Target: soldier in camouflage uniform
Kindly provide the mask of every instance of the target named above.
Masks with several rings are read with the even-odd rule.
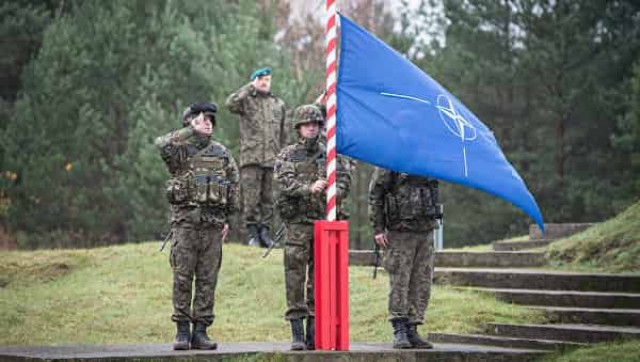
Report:
[[[228,217],[237,210],[237,200],[239,172],[231,153],[221,144],[210,138],[215,122],[216,105],[211,103],[196,103],[188,107],[183,114],[183,128],[157,138],[155,142],[171,174],[166,191],[171,207],[172,238],[170,260],[173,271],[173,311],[172,319],[177,325],[177,335],[173,348],[177,350],[190,349],[215,349],[218,345],[207,336],[206,330],[213,322],[214,297],[222,255],[222,244],[229,230]],[[191,292],[195,276],[195,293]],[[194,324],[190,332],[190,322]]]
[[[433,231],[437,226],[436,218],[441,217],[438,201],[437,180],[405,174],[377,168],[374,172],[370,183],[369,212],[376,243],[384,249],[383,265],[390,277],[390,289],[388,305],[389,319],[392,324],[394,333],[393,348],[432,348],[431,344],[421,338],[416,326],[424,323],[424,316],[430,296],[434,261]]]
[[[287,307],[285,318],[291,322],[293,341],[292,350],[315,349],[314,265],[313,260],[314,221],[323,219],[326,203],[325,182],[326,156],[325,146],[318,137],[323,118],[319,109],[312,105],[305,105],[297,108],[294,113],[294,124],[299,136],[298,142],[283,149],[276,161],[274,169],[276,208],[287,227],[288,233],[284,253],[285,276]],[[344,175],[338,172],[337,187],[337,198],[343,198],[348,192],[349,184]],[[302,321],[307,318],[306,337]]]
[[[250,238],[248,244],[269,247],[273,242],[270,235],[270,225],[273,215],[273,193],[272,189],[274,160],[282,148],[289,143],[289,127],[287,123],[285,105],[283,101],[270,92],[272,72],[270,68],[263,68],[254,72],[251,77],[251,82],[229,96],[225,104],[231,112],[240,115],[240,158],[243,212],[245,224]]]

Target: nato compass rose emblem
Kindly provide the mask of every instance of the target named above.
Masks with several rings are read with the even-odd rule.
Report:
[[[441,94],[437,98],[435,106],[442,121],[448,131],[461,140],[464,164],[464,173],[465,177],[468,177],[468,172],[465,142],[471,142],[476,140],[477,136],[477,132],[475,126],[461,115],[457,110],[452,100],[447,95]],[[381,95],[411,100],[431,105],[431,102],[420,98],[407,95],[381,92]]]

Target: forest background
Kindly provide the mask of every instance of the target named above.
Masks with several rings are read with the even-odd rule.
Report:
[[[181,112],[190,102],[208,100],[222,104],[228,95],[245,83],[253,70],[267,65],[274,68],[273,91],[292,108],[313,101],[324,89],[324,46],[323,1],[263,0],[4,0],[0,8],[0,248],[36,248],[87,247],[158,239],[168,228],[168,207],[163,190],[168,175],[152,139],[179,126]],[[589,222],[607,219],[640,198],[640,2],[629,0],[427,0],[423,1],[339,0],[340,11],[374,33],[446,87],[494,131],[502,149],[536,198],[546,222]],[[531,220],[514,206],[479,191],[442,182],[441,199],[445,205],[445,247],[472,245],[526,233]],[[360,162],[354,175],[351,196],[351,248],[372,248],[367,212],[367,188],[372,167]],[[238,154],[238,120],[221,107],[214,136]]]

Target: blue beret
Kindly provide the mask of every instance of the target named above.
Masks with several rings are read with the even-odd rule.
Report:
[[[260,77],[273,74],[272,73],[272,68],[266,67],[257,70],[253,72],[250,78],[252,81],[259,77]]]

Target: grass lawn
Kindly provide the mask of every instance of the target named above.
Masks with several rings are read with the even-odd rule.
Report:
[[[640,202],[637,202],[615,217],[572,236],[552,243],[547,248],[547,258],[553,267],[564,270],[588,271],[593,272],[619,272],[640,273]]]
[[[575,350],[561,355],[557,354],[551,355],[541,361],[544,362],[636,362],[640,361],[640,341],[634,341],[601,343],[588,347]]]
[[[171,274],[167,252],[158,252],[158,241],[93,249],[21,252],[0,252],[0,329],[0,345],[126,344],[149,343],[167,343],[173,340],[175,331],[171,320]],[[289,327],[282,317],[285,310],[283,259],[282,250],[275,250],[268,259],[261,259],[262,250],[229,243],[223,248],[224,258],[217,292],[216,319],[211,334],[217,341],[289,341]],[[472,332],[480,330],[481,324],[491,322],[516,323],[537,323],[543,321],[543,315],[525,308],[497,301],[488,295],[435,285],[427,315],[427,325],[421,327],[421,332]],[[377,280],[371,280],[372,268],[356,267],[350,269],[350,287],[351,341],[392,341],[391,327],[386,320],[388,281],[386,273],[379,271]]]

